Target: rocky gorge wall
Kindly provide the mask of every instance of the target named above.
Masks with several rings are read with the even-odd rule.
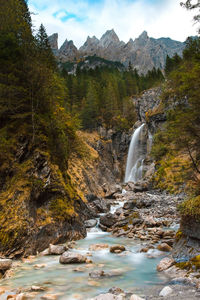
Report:
[[[187,261],[200,254],[200,224],[199,219],[192,215],[186,214],[180,211],[179,213],[180,217],[180,227],[175,239],[172,252],[173,258],[177,261]],[[162,93],[162,87],[146,90],[140,97],[133,98],[138,116],[141,123],[146,123],[148,129],[152,136],[158,132],[158,130],[162,130],[167,120],[167,108],[162,103],[161,97]],[[186,170],[188,167],[190,158],[185,157],[185,153],[177,153],[177,157],[172,157],[172,161],[164,161],[164,165],[168,172],[168,175],[160,175],[155,180],[159,181],[159,185],[162,189],[162,184],[160,184],[163,180],[168,181],[170,185],[177,185],[171,190],[172,193],[177,190],[176,186],[182,186],[182,191],[184,191],[184,186],[185,182],[180,180],[179,175],[180,169]],[[154,175],[157,170],[154,162],[149,152],[147,152],[147,156],[145,163],[146,172],[143,178],[149,180]],[[168,109],[174,108],[176,106],[176,102],[174,100],[172,108],[172,104],[169,105]],[[163,176],[167,176],[170,178],[163,178]],[[183,103],[185,103],[186,99],[183,99]],[[183,198],[187,197],[186,193]],[[185,202],[189,205],[189,201]]]
[[[73,183],[83,197],[89,194],[93,194],[100,197],[104,197],[110,193],[112,193],[113,187],[115,190],[115,184],[124,182],[126,160],[131,137],[131,133],[117,132],[100,127],[97,132],[90,133],[79,131],[79,136],[85,144],[85,151],[83,159],[74,155],[69,162],[69,172]]]

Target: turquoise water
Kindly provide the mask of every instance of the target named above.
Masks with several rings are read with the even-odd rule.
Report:
[[[92,256],[87,258],[92,259],[94,265],[63,265],[59,264],[59,256],[53,256],[37,257],[31,262],[23,263],[15,272],[15,276],[8,280],[1,281],[1,286],[8,286],[11,288],[29,288],[33,285],[39,285],[47,288],[47,293],[58,294],[58,300],[77,299],[85,300],[102,293],[106,292],[113,286],[119,287],[128,292],[135,292],[139,293],[149,286],[164,282],[164,278],[156,272],[156,265],[162,258],[161,253],[156,250],[147,253],[139,253],[139,249],[142,247],[141,243],[135,241],[127,238],[116,238],[95,228],[88,235],[86,239],[78,241],[74,250],[81,254],[85,254],[91,252]],[[118,254],[109,253],[109,249],[105,249],[101,251],[88,251],[90,244],[106,243],[110,246],[114,244],[121,244],[125,246],[128,251],[126,253]],[[109,278],[93,279],[89,277],[89,273],[95,270],[103,270],[106,272],[113,272],[118,275]],[[35,264],[44,264],[46,267],[36,270],[34,267]],[[41,293],[33,299],[39,299],[45,293]],[[81,272],[74,272],[77,267],[81,267]],[[155,258],[148,258],[149,255]],[[1,299],[4,300],[3,295]]]

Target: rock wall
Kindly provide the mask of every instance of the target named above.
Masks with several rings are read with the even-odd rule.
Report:
[[[123,132],[115,132],[112,130],[107,130],[101,127],[100,127],[97,132],[90,133],[84,132],[79,132],[79,137],[85,142],[85,150],[84,157],[79,157],[75,156],[70,159],[69,164],[69,172],[73,182],[76,187],[80,191],[80,195],[83,197],[89,194],[93,194],[104,197],[117,183],[124,181],[124,176],[128,149],[131,137],[131,134]]]
[[[14,159],[11,165],[1,166],[0,173],[0,177],[5,179],[1,180],[0,203],[0,256],[6,255],[11,257],[26,256],[43,250],[49,246],[49,243],[59,243],[67,240],[83,238],[86,234],[86,230],[84,224],[84,220],[94,216],[87,205],[78,194],[72,184],[68,172],[62,173],[58,166],[52,163],[50,156],[46,152],[33,148],[26,137],[20,137],[15,147]]]

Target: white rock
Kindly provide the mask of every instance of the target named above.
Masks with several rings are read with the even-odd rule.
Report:
[[[173,289],[168,286],[167,286],[163,288],[159,295],[160,297],[164,297],[167,296],[173,292]]]
[[[130,299],[131,300],[145,300],[145,299],[140,297],[137,295],[133,294]]]
[[[173,259],[166,257],[167,258],[163,258],[157,266],[157,271],[161,272],[162,271],[169,269],[175,262]]]

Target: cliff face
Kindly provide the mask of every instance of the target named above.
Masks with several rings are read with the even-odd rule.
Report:
[[[48,153],[31,147],[31,143],[26,136],[22,137],[15,144],[14,158],[8,166],[6,162],[1,166],[0,173],[1,182],[0,203],[0,253],[13,257],[24,255],[34,254],[38,251],[41,251],[48,247],[49,243],[58,243],[73,239],[80,239],[86,235],[86,231],[84,225],[84,220],[93,215],[92,214],[73,186],[68,172],[62,172],[58,166],[52,162]]]
[[[83,197],[89,194],[94,194],[101,197],[104,197],[106,193],[112,190],[117,183],[124,181],[124,175],[128,150],[131,134],[127,134],[124,132],[115,132],[111,130],[107,130],[103,128],[99,128],[98,132],[89,133],[85,132],[79,132],[79,136],[85,142],[85,153],[83,158],[73,156],[69,162],[69,173],[75,186]],[[88,157],[88,152],[91,155]]]
[[[145,74],[154,67],[164,69],[166,58],[167,55],[172,56],[176,53],[182,56],[182,52],[185,46],[183,43],[166,38],[155,39],[149,37],[145,30],[139,37],[134,40],[130,39],[128,43],[121,42],[113,29],[108,31],[98,40],[94,35],[91,39],[89,36],[83,46],[78,49],[75,47],[72,41],[65,41],[62,47],[59,50],[56,48],[58,36],[55,34],[49,37],[50,44],[54,52],[58,58],[62,62],[71,61],[75,58],[79,58],[85,56],[96,55],[105,59],[113,61],[118,61],[124,64],[127,68],[130,64],[140,72]]]

